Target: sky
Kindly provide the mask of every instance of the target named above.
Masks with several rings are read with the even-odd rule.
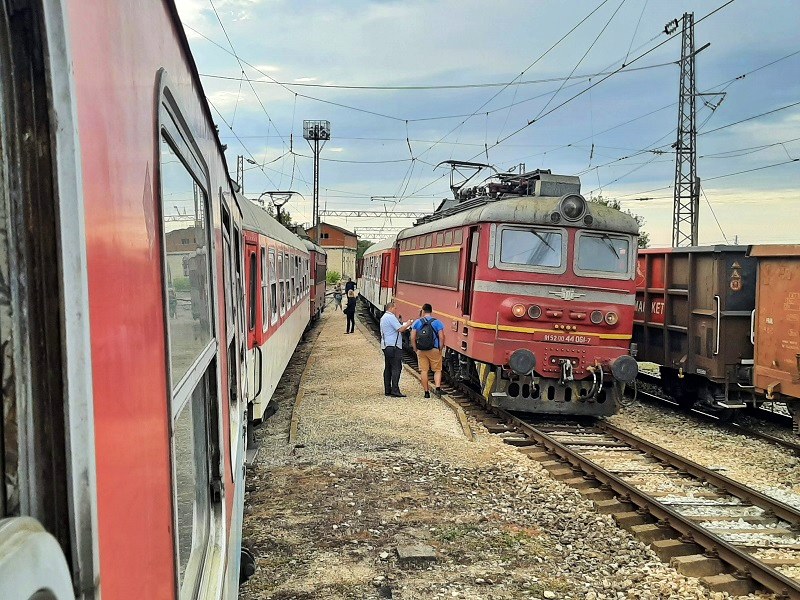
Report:
[[[177,0],[178,8],[223,142],[231,174],[235,177],[237,154],[247,157],[244,192],[253,199],[268,190],[297,190],[287,206],[296,222],[311,223],[313,166],[310,148],[302,136],[303,119],[330,120],[332,136],[320,154],[320,203],[323,210],[378,210],[386,215],[378,218],[322,218],[368,237],[385,235],[413,222],[392,214],[397,211],[429,211],[451,193],[449,168],[435,165],[449,159],[485,162],[502,171],[524,162],[526,170],[540,168],[581,178],[583,195],[614,198],[643,218],[653,247],[671,244],[675,143],[677,135],[681,33],[665,34],[665,24],[694,12],[696,48],[711,44],[696,56],[698,174],[702,182],[699,221],[699,243],[800,243],[800,37],[800,3],[793,0],[571,0],[498,0],[491,2],[472,0]]]

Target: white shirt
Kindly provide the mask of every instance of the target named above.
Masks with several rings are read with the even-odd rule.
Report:
[[[402,348],[402,335],[399,331],[402,325],[395,315],[392,313],[387,311],[381,318],[380,322],[381,340],[381,348],[383,349],[393,345],[399,348]]]

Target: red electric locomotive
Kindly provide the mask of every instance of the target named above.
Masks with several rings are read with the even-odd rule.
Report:
[[[632,382],[639,369],[630,352],[635,294],[634,282],[638,226],[631,216],[602,205],[589,203],[581,196],[578,177],[554,175],[545,170],[513,176],[502,176],[501,181],[476,189],[474,197],[455,201],[397,235],[399,257],[393,294],[404,317],[415,316],[423,302],[432,303],[435,315],[447,325],[445,368],[450,375],[474,385],[494,405],[511,410],[538,413],[600,416],[613,414],[624,383]],[[364,263],[374,258],[367,252]]]

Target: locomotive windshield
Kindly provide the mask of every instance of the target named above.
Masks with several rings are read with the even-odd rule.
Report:
[[[630,247],[631,242],[629,237],[592,232],[594,233],[581,233],[577,240],[576,265],[576,272],[602,273],[619,276],[628,274],[631,266]]]
[[[562,266],[563,256],[563,243],[562,233],[556,230],[542,229],[503,229],[501,233],[500,256],[500,262],[510,265],[522,265],[532,267],[547,267],[556,268]]]

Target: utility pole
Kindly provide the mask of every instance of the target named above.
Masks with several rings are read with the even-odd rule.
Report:
[[[696,246],[698,242],[698,222],[700,182],[696,172],[697,163],[696,140],[696,89],[694,37],[694,13],[684,13],[682,20],[682,45],[680,67],[680,78],[678,124],[674,189],[673,224],[673,247]]]
[[[238,154],[237,159],[236,182],[239,187],[239,192],[244,196],[244,157]]]
[[[331,134],[330,121],[316,120],[303,120],[303,136],[307,141],[313,153],[313,207],[312,224],[315,228],[315,243],[320,244],[319,192],[319,159],[320,153],[326,141],[330,140]]]

